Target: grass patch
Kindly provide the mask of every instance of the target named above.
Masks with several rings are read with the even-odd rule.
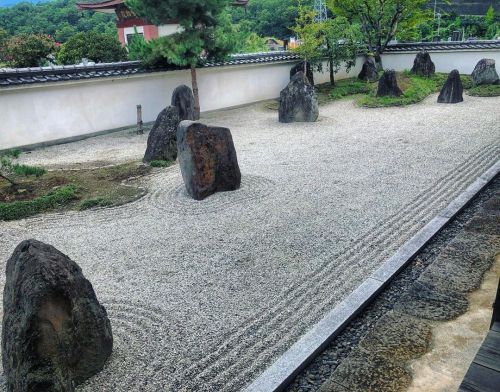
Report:
[[[329,83],[316,86],[316,91],[318,98],[320,104],[359,94],[365,94],[370,92],[373,88],[373,83],[366,82],[362,81],[357,78],[351,78],[345,79],[336,82],[333,88]]]
[[[167,167],[171,166],[174,162],[173,161],[159,160],[154,160],[149,163],[151,167]]]
[[[468,95],[482,97],[491,97],[500,96],[500,84],[498,85],[481,85],[470,88],[467,92]]]
[[[91,208],[99,206],[106,206],[123,204],[135,200],[145,192],[141,188],[124,184],[129,179],[143,176],[149,173],[152,169],[148,166],[135,162],[115,166],[84,170],[67,170],[49,171],[39,177],[34,176],[23,178],[22,182],[18,182],[14,185],[0,179],[0,220],[20,219],[35,214],[51,211],[78,210]],[[72,190],[71,197],[62,197],[68,195],[68,189]]]
[[[97,197],[99,198],[89,199],[83,200],[79,205],[79,210],[84,210],[93,208],[98,207],[103,207],[112,205],[113,203],[110,199],[103,197]]]
[[[76,186],[72,185],[66,185],[50,192],[44,196],[38,197],[32,200],[24,201],[17,201],[10,203],[0,203],[0,220],[12,220],[25,218],[43,212],[60,208],[60,207],[68,205],[71,201],[77,198],[76,192],[77,190]]]
[[[436,81],[432,78],[427,78],[414,75],[407,72],[402,73],[397,73],[397,79],[398,85],[403,92],[403,94],[399,97],[376,97],[376,89],[373,89],[370,93],[359,98],[357,102],[362,106],[374,108],[375,107],[402,106],[417,103],[421,101],[431,94],[435,92],[438,88]]]

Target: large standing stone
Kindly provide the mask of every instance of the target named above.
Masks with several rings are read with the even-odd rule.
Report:
[[[228,128],[208,126],[198,122],[182,121],[178,127],[177,136],[177,142],[179,162],[183,179],[188,193],[196,200],[201,200],[216,192],[237,190],[241,185],[241,177],[231,133]]]
[[[411,72],[418,75],[428,77],[435,73],[435,66],[431,59],[430,54],[426,51],[420,51],[415,57],[413,66]]]
[[[195,120],[195,116],[196,116],[194,108],[195,104],[194,97],[192,91],[188,86],[184,85],[180,85],[173,92],[171,101],[171,105],[177,108],[178,110],[180,121],[185,120]]]
[[[437,102],[440,103],[457,103],[463,101],[463,88],[462,83],[460,77],[459,71],[455,69],[451,71],[449,75],[447,80],[443,86],[438,97]]]
[[[358,73],[358,77],[360,80],[373,82],[377,80],[378,78],[377,68],[373,57],[368,57],[365,61],[359,74]]]
[[[481,59],[476,65],[471,75],[472,80],[474,85],[493,84],[500,84],[500,79],[496,71],[495,64],[495,59]]]
[[[292,80],[293,76],[299,72],[304,72],[304,62],[302,61],[291,68],[290,73],[290,80]],[[313,86],[315,85],[314,80],[313,72],[311,66],[309,62],[307,62],[306,71],[306,75],[310,84]]]
[[[386,70],[382,76],[379,81],[377,93],[377,97],[385,96],[389,96],[398,97],[402,95],[402,91],[400,89],[397,84],[396,74],[394,70]]]
[[[101,370],[112,351],[113,343],[111,327],[106,311],[99,303],[90,282],[84,277],[80,268],[77,264],[53,247],[35,240],[27,240],[19,244],[7,262],[6,269],[6,280],[3,299],[4,310],[2,334],[2,362],[9,392],[56,392],[74,391],[74,387]]]
[[[175,161],[177,155],[176,134],[178,125],[180,121],[178,108],[170,106],[160,112],[152,129],[148,137],[147,146],[143,161],[147,163],[156,160],[160,160]]]
[[[308,81],[302,72],[297,72],[292,78],[290,82],[285,89],[282,90],[280,94],[279,115],[279,121],[284,123],[295,122],[313,122],[317,120],[319,114],[318,103],[314,88]]]

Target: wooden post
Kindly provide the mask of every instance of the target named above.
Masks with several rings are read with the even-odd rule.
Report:
[[[142,112],[142,105],[137,105],[137,134],[143,134],[143,129]]]

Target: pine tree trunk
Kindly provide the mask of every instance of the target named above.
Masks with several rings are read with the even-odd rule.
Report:
[[[335,86],[334,72],[333,67],[333,58],[331,55],[329,58],[329,67],[330,79],[330,83],[332,87]]]
[[[381,55],[379,51],[377,50],[374,55],[377,71],[379,71],[383,70],[383,67]]]
[[[196,69],[194,64],[192,64],[191,67],[191,71],[192,87],[194,99],[194,104],[195,120],[199,120],[200,116],[200,110],[199,93],[198,89],[197,80]]]

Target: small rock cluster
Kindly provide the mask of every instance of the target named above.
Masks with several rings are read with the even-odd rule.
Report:
[[[147,146],[143,162],[148,163],[155,160],[175,161],[177,157],[176,134],[179,123],[184,120],[195,120],[194,99],[191,89],[187,86],[181,85],[174,90],[171,100],[171,105],[162,110],[159,114],[152,128],[148,137]]]
[[[35,240],[27,240],[18,245],[6,264],[6,280],[3,299],[4,314],[2,328],[2,363],[9,392],[43,391],[72,392],[74,387],[99,372],[112,352],[113,342],[111,326],[105,308],[99,304],[91,284],[83,275],[79,266],[68,257],[51,246]]]

